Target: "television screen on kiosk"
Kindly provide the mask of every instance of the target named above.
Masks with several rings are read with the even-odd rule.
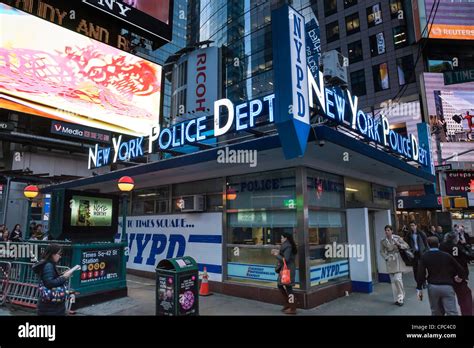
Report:
[[[141,135],[148,134],[150,128],[159,123],[161,95],[162,67],[158,65],[114,48],[17,10],[4,4],[0,4],[0,81],[0,107],[53,119],[130,135]],[[53,31],[55,40],[48,39]]]

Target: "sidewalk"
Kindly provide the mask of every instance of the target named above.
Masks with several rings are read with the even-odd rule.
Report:
[[[348,296],[343,297],[309,310],[299,310],[298,315],[385,315],[389,316],[404,315],[431,315],[426,292],[424,300],[420,302],[416,297],[415,285],[412,273],[408,273],[403,275],[406,293],[405,305],[401,308],[393,304],[391,285],[387,283],[379,283],[374,285],[374,292],[370,294],[352,293]],[[76,315],[121,315],[125,316],[144,315],[155,316],[155,285],[152,279],[128,275],[129,297],[115,300],[79,309]],[[242,316],[265,315],[285,315],[280,312],[281,306],[219,294],[200,298],[200,315],[207,315]],[[0,315],[35,315],[31,312],[17,311],[11,313],[4,307],[0,307]],[[474,290],[474,282],[471,276],[470,286]]]

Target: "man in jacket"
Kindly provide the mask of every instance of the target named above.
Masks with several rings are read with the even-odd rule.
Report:
[[[418,267],[417,280],[417,294],[419,299],[422,300],[423,296],[422,284],[426,281],[428,282],[428,294],[431,310],[433,316],[442,315],[458,315],[456,303],[456,296],[453,287],[454,282],[460,282],[467,277],[463,269],[450,254],[444,252],[439,250],[439,242],[437,237],[430,237],[427,239],[430,250],[425,252],[420,259]]]
[[[440,250],[452,255],[463,269],[465,273],[466,277],[461,283],[453,282],[453,287],[456,294],[457,300],[463,316],[469,316],[473,315],[472,292],[468,285],[468,281],[470,257],[469,252],[465,249],[465,245],[460,243],[458,235],[455,233],[450,233],[446,235],[446,239],[442,244],[441,242]]]
[[[413,266],[413,272],[415,280],[417,280],[418,266],[419,260],[428,249],[427,239],[426,235],[423,231],[419,230],[415,221],[411,221],[409,225],[410,229],[408,233],[405,238],[406,243],[409,245],[414,255]]]

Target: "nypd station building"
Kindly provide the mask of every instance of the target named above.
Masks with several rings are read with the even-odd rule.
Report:
[[[391,129],[389,120],[382,116],[375,119],[358,108],[358,99],[348,90],[326,85],[320,71],[308,67],[304,18],[288,5],[274,11],[272,19],[273,32],[279,39],[274,41],[274,94],[237,105],[226,99],[216,100],[212,116],[191,119],[168,128],[151,130],[149,136],[125,140],[118,136],[108,148],[97,146],[89,152],[89,169],[93,169],[149,154],[164,153],[161,160],[50,187],[98,191],[104,193],[117,192],[117,180],[123,176],[131,176],[135,182],[127,222],[127,235],[130,252],[128,260],[128,272],[153,277],[157,263],[162,259],[186,255],[196,259],[201,272],[205,266],[210,277],[211,291],[279,304],[280,296],[276,288],[275,258],[270,251],[279,247],[282,232],[292,232],[298,247],[295,294],[301,307],[310,308],[344,295],[347,291],[371,293],[375,282],[390,282],[379,248],[385,225],[395,223],[394,191],[398,186],[432,184],[434,180],[427,124],[419,124],[417,134],[400,135]],[[315,124],[312,114],[326,121]]]

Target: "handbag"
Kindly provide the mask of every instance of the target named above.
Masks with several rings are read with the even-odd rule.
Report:
[[[281,284],[286,285],[290,284],[291,282],[291,277],[289,268],[288,268],[285,260],[283,257],[283,267],[280,273],[280,280]]]
[[[68,289],[64,286],[55,287],[50,289],[48,288],[41,282],[39,286],[40,298],[43,303],[62,303],[66,301],[68,296]]]
[[[399,252],[402,259],[406,266],[413,266],[415,257],[413,252],[411,250],[407,249],[399,249]]]

